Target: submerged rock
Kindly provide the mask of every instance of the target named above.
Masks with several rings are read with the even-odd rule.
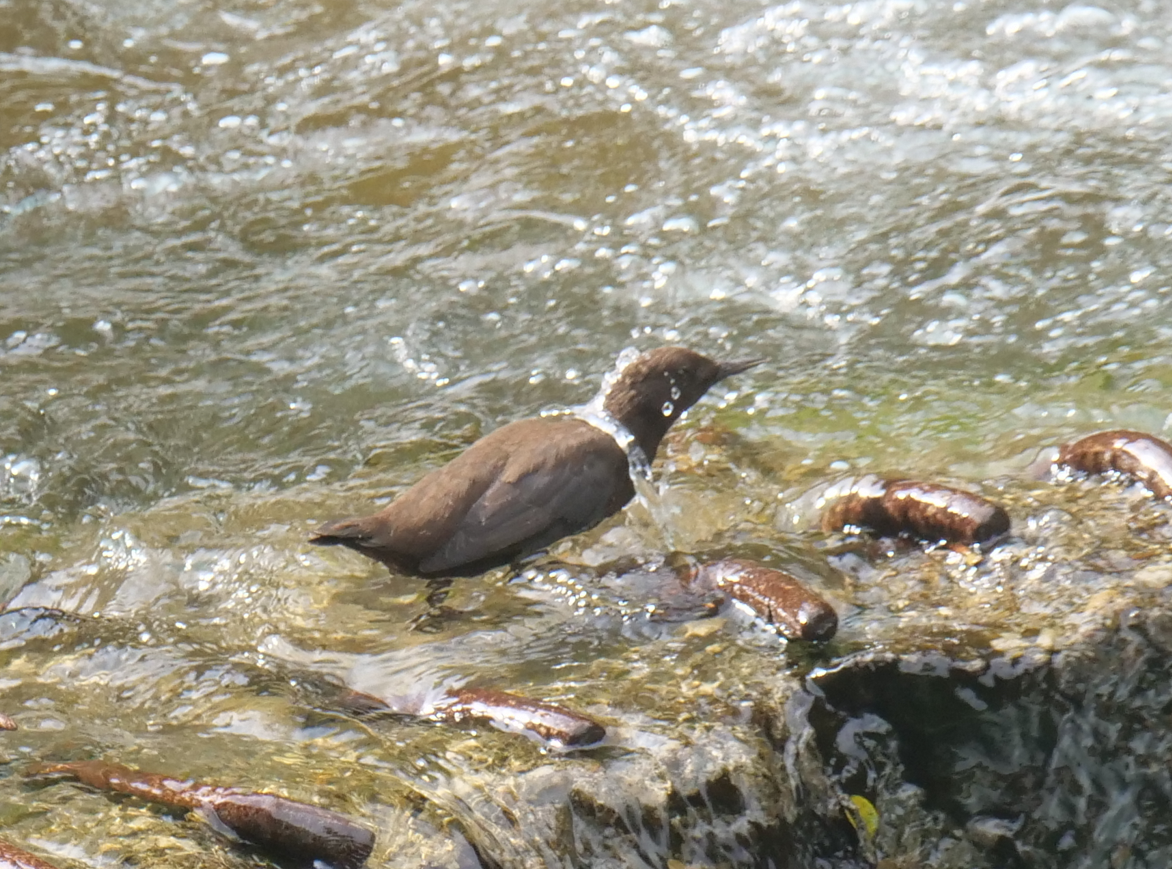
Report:
[[[374,834],[338,813],[276,795],[210,785],[132,769],[118,764],[95,760],[34,765],[29,771],[30,776],[53,779],[71,779],[101,790],[132,795],[170,807],[188,809],[200,813],[217,831],[238,837],[295,865],[315,866],[322,863],[341,869],[358,869],[370,854],[374,844]]]
[[[0,840],[0,869],[58,869],[54,865],[34,855],[3,840]]]
[[[591,718],[561,706],[520,696],[512,693],[482,688],[461,688],[432,697],[418,696],[383,698],[337,685],[323,685],[326,703],[349,713],[361,716],[383,713],[457,724],[466,721],[484,722],[507,732],[524,732],[552,745],[569,748],[579,748],[599,744],[606,736],[605,727]]]
[[[585,716],[557,705],[536,701],[505,692],[482,689],[460,689],[438,704],[430,717],[439,720],[457,722],[467,720],[486,721],[504,730],[530,732],[547,742],[566,747],[582,747],[599,743],[606,737],[606,730],[601,724]]]
[[[722,662],[705,637],[695,635],[685,641],[675,660],[680,668],[705,681],[697,687],[641,682],[638,677],[615,683],[616,706],[608,712],[607,741],[588,753],[530,752],[520,742],[478,737],[485,759],[474,775],[452,777],[438,774],[413,778],[412,787],[424,801],[419,810],[437,820],[449,815],[442,828],[458,830],[486,868],[539,869],[552,865],[588,866],[592,869],[628,869],[638,866],[790,867],[794,869],[861,869],[868,865],[805,722],[787,706],[806,707],[810,699],[801,681],[785,672],[784,662],[762,662],[754,656],[730,650]],[[335,697],[318,685],[315,701],[319,708],[344,708],[362,716],[381,713],[405,717],[394,701],[334,686]],[[712,681],[721,664],[742,675],[724,692]],[[639,710],[645,706],[656,710],[653,718]],[[632,709],[632,694],[645,701]],[[463,703],[482,695],[465,692]]]

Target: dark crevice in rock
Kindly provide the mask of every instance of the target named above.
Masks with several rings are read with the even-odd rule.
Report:
[[[827,759],[827,772],[843,793],[863,796],[879,809],[878,857],[936,867],[1021,867],[1025,869],[1155,869],[1172,865],[1172,685],[1172,616],[1164,612],[1130,610],[1113,625],[1086,633],[1057,654],[1025,646],[1013,654],[974,656],[969,648],[952,655],[940,651],[860,653],[810,677],[810,690],[817,695],[808,714],[818,752]]]

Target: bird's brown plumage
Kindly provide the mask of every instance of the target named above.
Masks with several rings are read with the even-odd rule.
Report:
[[[344,544],[403,572],[429,576],[473,575],[594,525],[623,506],[634,494],[627,468],[627,456],[610,435],[575,417],[526,419],[511,423],[479,440],[449,464],[431,472],[383,510],[370,516],[330,523],[319,528],[311,542]]]

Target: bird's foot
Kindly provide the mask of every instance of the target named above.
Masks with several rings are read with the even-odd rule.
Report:
[[[432,607],[409,621],[408,626],[410,630],[425,633],[434,634],[442,632],[448,626],[482,617],[479,613],[471,610],[464,610],[444,605],[437,605]]]

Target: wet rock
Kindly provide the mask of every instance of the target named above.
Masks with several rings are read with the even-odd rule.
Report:
[[[714,726],[694,730],[695,742],[666,741],[656,747],[574,775],[566,803],[530,818],[542,826],[569,828],[574,858],[584,865],[606,869],[635,866],[686,865],[822,867],[862,867],[855,837],[850,834],[838,806],[805,799],[808,791],[788,773],[784,761],[761,739],[744,740],[728,727]]]
[[[1058,451],[1057,464],[1073,470],[1093,474],[1113,473],[1141,483],[1158,498],[1166,498],[1172,494],[1172,445],[1151,435],[1129,430],[1111,430],[1090,435],[1074,442],[1062,445]]]
[[[931,543],[943,541],[964,546],[990,542],[1008,533],[1010,526],[1009,516],[1003,508],[975,494],[939,484],[867,477],[826,493],[827,507],[821,520],[825,531],[839,531],[851,527],[863,529],[883,537],[908,536]]]
[[[838,617],[832,606],[794,577],[782,571],[742,559],[725,559],[701,566],[691,583],[702,588],[718,588],[735,600],[744,604],[788,639],[815,641],[832,639],[837,629]]]

